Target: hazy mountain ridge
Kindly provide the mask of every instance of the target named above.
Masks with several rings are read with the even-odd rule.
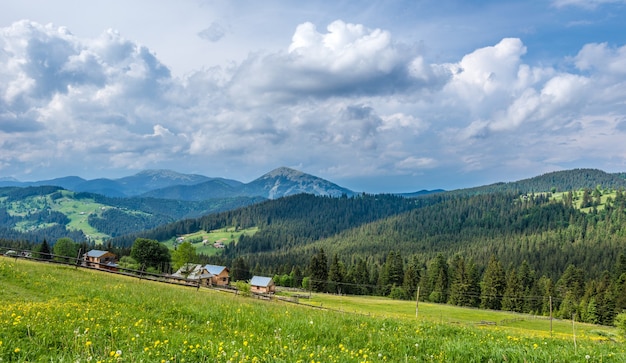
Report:
[[[13,179],[0,179],[0,186],[12,186],[23,187],[48,185],[61,187],[68,190],[100,194],[105,196],[118,198],[139,196],[163,199],[170,199],[190,201],[198,201],[217,198],[252,197],[261,197],[271,199],[279,198],[284,196],[302,193],[327,196],[355,195],[353,191],[318,177],[285,167],[280,167],[265,174],[249,183],[244,183],[236,180],[218,177],[210,177],[194,174],[183,174],[168,170],[145,170],[134,175],[117,179],[100,178],[91,180],[86,180],[79,177],[73,176],[33,182],[20,182]]]

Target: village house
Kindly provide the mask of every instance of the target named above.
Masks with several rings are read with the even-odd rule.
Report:
[[[105,269],[116,271],[118,267],[117,262],[116,255],[108,251],[96,250],[91,250],[83,255],[83,266]]]
[[[170,276],[176,279],[183,279],[197,281],[202,286],[227,286],[229,283],[229,269],[223,266],[209,265],[204,266],[196,264],[186,264]]]
[[[268,294],[275,293],[275,285],[272,278],[268,277],[257,276],[253,276],[250,281],[251,291],[253,293],[264,294]]]
[[[214,265],[208,265],[204,266],[208,273],[212,275],[211,280],[212,278],[212,284],[218,286],[225,286],[229,285],[229,270],[227,267]]]

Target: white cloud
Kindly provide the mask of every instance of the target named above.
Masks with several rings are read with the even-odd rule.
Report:
[[[177,79],[151,50],[110,29],[93,38],[80,38],[64,28],[22,21],[0,30],[0,169],[13,173],[33,172],[39,168],[48,172],[79,163],[79,168],[120,168],[132,170],[150,167],[209,169],[239,168],[266,171],[281,165],[302,165],[310,172],[323,171],[327,178],[387,175],[415,175],[436,170],[461,171],[469,174],[498,169],[514,172],[585,159],[585,155],[606,153],[611,160],[624,160],[624,151],[619,140],[626,135],[626,68],[626,48],[597,43],[584,45],[574,58],[563,58],[564,66],[528,62],[525,57],[533,51],[518,38],[507,38],[468,52],[454,61],[439,62],[422,48],[397,41],[389,31],[341,21],[331,22],[323,32],[307,21],[300,24],[281,50],[252,52],[244,62],[199,70]]]

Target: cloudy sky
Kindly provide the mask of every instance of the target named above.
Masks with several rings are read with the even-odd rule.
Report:
[[[166,169],[248,182],[277,167],[288,166],[332,181],[359,192],[405,192],[436,188],[451,189],[517,180],[557,170],[592,167],[611,172],[626,171],[626,21],[626,0],[459,1],[455,0],[306,1],[206,1],[136,0],[132,1],[14,0],[3,2],[0,14],[0,176],[27,181],[75,175],[88,179],[124,177],[145,169]]]

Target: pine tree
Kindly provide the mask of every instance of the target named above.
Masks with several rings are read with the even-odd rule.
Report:
[[[246,262],[242,257],[237,257],[233,262],[231,272],[231,276],[233,281],[246,281],[250,279],[251,275],[249,267]]]
[[[499,260],[493,255],[490,258],[488,265],[483,275],[481,286],[481,300],[480,307],[487,309],[500,310],[502,297],[506,286],[506,278],[504,270]]]
[[[403,286],[405,290],[411,299],[415,296],[418,285],[419,286],[421,275],[421,270],[418,258],[414,256],[411,262],[407,267],[405,271],[404,276]]]
[[[311,286],[314,291],[319,292],[325,292],[327,283],[328,275],[328,265],[327,258],[323,249],[320,249],[317,254],[312,257],[309,267],[311,274]]]
[[[43,241],[38,248],[37,253],[37,257],[41,259],[48,260],[52,259],[51,252],[51,251],[46,239],[43,239]]]
[[[519,278],[515,268],[508,271],[506,281],[506,285],[502,300],[502,310],[521,312],[522,308],[523,301],[521,298],[521,294],[523,292]]]
[[[345,272],[345,268],[342,262],[340,262],[336,253],[333,256],[330,266],[328,276],[328,292],[333,293],[339,293],[342,289],[342,283],[344,282],[346,273]],[[343,292],[345,293],[345,289]]]
[[[451,274],[450,291],[448,301],[449,304],[464,306],[469,305],[469,276],[466,268],[465,259],[457,254],[453,259],[451,265]]]
[[[430,263],[428,270],[428,276],[430,291],[429,296],[428,294],[429,301],[437,303],[444,303],[448,300],[449,288],[449,284],[448,265],[442,254],[438,254],[436,258]]]

